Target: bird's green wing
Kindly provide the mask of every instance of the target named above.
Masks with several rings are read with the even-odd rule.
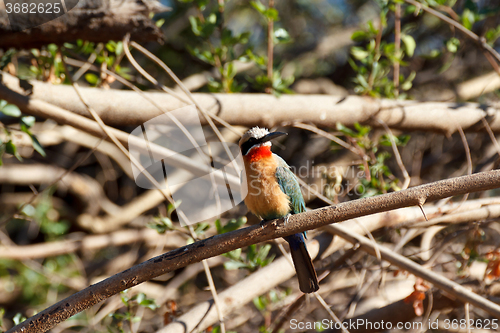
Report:
[[[293,214],[304,212],[306,211],[305,207],[305,203],[303,198],[297,178],[289,168],[289,167],[283,159],[276,155],[274,155],[278,160],[279,165],[276,170],[276,178],[282,191],[290,198],[291,212]]]

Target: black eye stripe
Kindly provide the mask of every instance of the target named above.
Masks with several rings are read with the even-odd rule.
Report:
[[[242,144],[241,148],[243,156],[244,155],[246,155],[251,148],[253,146],[259,142],[259,140],[255,138],[250,138],[250,139],[246,141],[246,142]]]

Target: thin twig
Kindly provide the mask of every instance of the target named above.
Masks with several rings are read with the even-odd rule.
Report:
[[[299,122],[295,122],[291,124],[294,127],[304,129],[312,132],[322,136],[328,139],[349,150],[355,154],[360,156],[360,152],[354,148],[351,145],[328,132],[324,131],[313,125],[306,124]]]
[[[174,205],[174,201],[171,197],[162,187],[150,173],[142,167],[142,165],[129,152],[124,146],[110,130],[106,124],[102,120],[95,110],[89,105],[81,93],[79,87],[77,83],[72,81],[72,84],[75,90],[81,101],[86,107],[89,112],[101,129],[113,142],[122,152],[134,165],[138,170],[142,171],[148,180],[157,188],[167,201]],[[66,73],[70,73],[69,72],[63,57],[61,57],[62,63],[65,68]],[[68,78],[72,77],[68,74]]]
[[[104,138],[103,136],[95,146],[86,153],[83,157],[78,160],[68,169],[64,172],[48,186],[40,192],[34,193],[30,200],[24,203],[13,213],[9,215],[0,221],[0,226],[1,226],[8,222],[12,217],[20,212],[28,205],[34,202],[39,195],[46,192],[48,190],[63,179],[66,176],[72,172],[79,166],[89,157],[93,154]]]
[[[411,179],[402,160],[398,149],[394,139],[394,134],[393,136],[392,132],[385,122],[380,119],[377,118],[377,120],[384,128],[387,133],[397,162],[405,179],[402,189],[406,189],[409,186]]]
[[[273,46],[274,30],[274,22],[273,18],[268,18],[268,38],[267,43],[268,41],[267,48],[267,75],[269,82],[269,86],[266,90],[266,92],[271,93],[272,93],[273,74],[273,52],[274,44]],[[270,10],[274,9],[274,0],[269,0],[269,8]]]
[[[499,156],[500,158],[500,146],[489,124],[485,118],[484,117],[481,119],[484,126]]]
[[[395,53],[397,58],[394,62],[394,69],[393,78],[394,86],[395,90],[394,91],[396,98],[399,96],[399,84],[400,66],[399,59],[400,61],[401,51],[401,4],[396,2],[395,13]]]
[[[98,54],[101,52],[104,47],[104,43],[99,43],[95,50],[92,53],[87,60],[86,64],[79,69],[72,77],[72,81],[77,82],[83,74],[90,69],[92,65],[96,59]],[[65,74],[69,75],[69,72]]]
[[[232,153],[229,149],[220,132],[213,122],[212,117],[194,98],[191,92],[186,88],[182,82],[168,66],[157,57],[149,51],[140,45],[134,42],[131,42],[130,45],[134,47],[140,51],[155,62],[162,67],[178,85],[182,90],[195,105],[207,122],[220,141],[227,155],[230,159],[234,169],[238,174],[240,170]],[[227,128],[241,134],[240,131],[235,130],[232,126],[228,124]],[[124,45],[127,45],[128,40],[126,36],[124,40]]]
[[[314,295],[319,302],[322,306],[327,312],[333,320],[341,326],[342,332],[346,333],[350,333],[349,332],[344,326],[340,320],[333,311],[328,305],[323,298],[323,297],[320,296],[318,292],[315,292]]]
[[[222,309],[217,292],[213,279],[207,259],[203,259],[202,263],[204,270],[214,302],[216,307],[219,320],[220,324],[221,333],[226,333],[225,329],[224,316]],[[193,229],[192,225],[188,225],[188,229],[192,237],[195,241],[199,239]]]

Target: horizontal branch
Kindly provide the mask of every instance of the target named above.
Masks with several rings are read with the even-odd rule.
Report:
[[[193,96],[202,107],[215,114],[232,125],[241,125],[249,127],[257,125],[271,127],[296,121],[310,123],[320,126],[335,127],[337,122],[350,126],[357,122],[381,128],[378,118],[392,128],[410,131],[418,130],[439,132],[450,134],[456,131],[458,125],[465,131],[482,131],[484,127],[481,121],[485,116],[494,132],[500,132],[500,115],[496,107],[471,103],[452,103],[384,100],[355,96],[346,97],[322,95],[283,95],[278,98],[268,94],[218,94],[194,93]],[[186,105],[169,94],[156,92],[144,93],[158,105],[162,105],[163,111],[159,109],[149,101],[135,92],[121,90],[89,88],[80,88],[82,94],[90,103],[106,124],[112,126],[139,125],[159,115],[164,111],[172,111]],[[88,112],[71,86],[53,85],[36,81],[30,81],[32,98],[39,99],[75,113],[88,117]],[[4,73],[2,81],[5,86],[24,95],[24,90],[19,90],[19,79]]]
[[[162,39],[162,32],[149,17],[150,12],[156,13],[169,10],[156,1],[112,0],[79,0],[75,8],[69,8],[66,14],[42,24],[45,20],[49,19],[48,15],[32,15],[27,17],[25,21],[19,22],[18,26],[13,29],[5,10],[0,10],[0,48],[7,49],[11,47],[20,48],[29,48],[38,47],[52,43],[61,44],[68,42],[74,42],[79,39],[94,42],[107,42],[111,40],[122,40],[127,33],[131,33],[131,38],[136,41],[157,41]],[[36,26],[30,29],[24,28]]]
[[[117,293],[158,276],[214,256],[257,243],[324,226],[329,224],[380,212],[409,206],[420,205],[427,201],[432,201],[452,196],[473,192],[488,190],[500,187],[500,170],[494,170],[440,181],[396,192],[373,197],[354,200],[327,207],[322,208],[291,216],[287,224],[282,220],[274,220],[267,223],[262,227],[258,225],[248,227],[208,238],[185,246],[151,259],[89,287],[65,299],[42,311],[8,331],[8,333],[19,332],[45,332],[60,322],[81,311],[104,300]],[[499,306],[495,314],[500,313]]]

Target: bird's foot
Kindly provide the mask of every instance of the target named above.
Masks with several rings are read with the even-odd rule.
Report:
[[[266,222],[267,221],[263,219],[263,221],[262,219],[260,223],[261,229],[264,229],[264,226]]]
[[[289,219],[289,218],[291,215],[290,213],[288,214],[284,217],[283,218],[285,227],[287,223],[288,223]]]

